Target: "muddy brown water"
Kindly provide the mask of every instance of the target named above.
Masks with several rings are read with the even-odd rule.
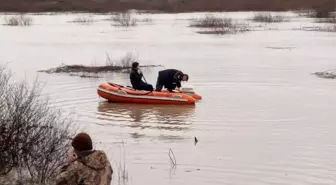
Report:
[[[293,22],[268,25],[271,29],[224,36],[198,35],[193,28],[189,28],[187,20],[200,14],[167,14],[153,15],[154,23],[129,29],[112,27],[110,23],[102,21],[104,15],[92,16],[98,21],[89,26],[67,23],[79,15],[37,15],[33,16],[35,24],[30,27],[0,27],[0,63],[6,63],[18,79],[26,78],[30,82],[38,75],[41,82],[45,83],[43,93],[49,97],[53,105],[63,110],[65,114],[70,114],[83,130],[91,134],[95,142],[95,148],[106,150],[115,170],[114,184],[194,184],[267,185],[271,184],[292,185],[336,185],[336,81],[318,78],[310,73],[336,68],[336,33],[297,31],[292,29],[313,24],[306,18],[293,18]],[[130,50],[139,55],[140,62],[144,64],[161,64],[168,68],[177,68],[189,74],[191,78],[188,85],[193,85],[197,93],[203,96],[203,100],[192,106],[144,105],[107,103],[97,95],[96,90],[100,83],[107,81],[128,85],[128,74],[108,74],[100,79],[88,79],[63,75],[36,73],[37,70],[58,66],[62,63],[69,64],[85,64],[89,65],[104,64],[106,52],[116,60]],[[155,84],[158,71],[164,68],[155,68],[144,72],[149,83]],[[125,181],[118,180],[119,165],[125,163],[128,177]],[[168,154],[170,148],[174,152],[177,165],[172,168]],[[227,15],[237,19],[249,17],[250,13],[231,13]],[[199,140],[195,146],[194,137]]]

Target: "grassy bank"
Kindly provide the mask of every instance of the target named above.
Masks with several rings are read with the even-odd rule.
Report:
[[[171,0],[170,1],[164,0],[150,1],[152,0],[134,0],[122,1],[102,0],[98,1],[88,0],[65,0],[61,1],[31,0],[28,2],[24,2],[21,0],[2,0],[0,7],[0,11],[5,12],[55,12],[72,11],[97,12],[124,11],[130,9],[147,10],[151,10],[163,12],[181,12],[204,11],[248,11],[252,10],[257,11],[280,11],[306,9],[317,9],[322,12],[335,10],[335,0],[292,0],[288,1],[280,0],[237,0],[233,1],[229,0]]]

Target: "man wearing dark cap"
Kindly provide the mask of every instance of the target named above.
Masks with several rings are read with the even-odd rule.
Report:
[[[110,185],[112,179],[112,175],[113,171],[110,163],[106,155],[103,151],[97,151],[93,150],[92,145],[92,141],[89,135],[85,133],[80,133],[76,135],[71,144],[73,148],[73,150],[69,152],[68,160],[68,164],[64,165],[60,170],[56,178],[56,185]]]
[[[156,91],[161,91],[163,87],[167,88],[168,91],[173,92],[176,88],[181,88],[181,81],[188,81],[189,77],[188,75],[178,70],[174,69],[167,69],[159,72],[156,87]]]

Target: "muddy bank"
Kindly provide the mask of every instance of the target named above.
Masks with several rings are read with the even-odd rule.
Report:
[[[290,1],[276,0],[271,1],[267,0],[238,0],[234,1],[224,0],[213,0],[210,2],[207,0],[188,0],[156,1],[144,0],[140,1],[136,0],[122,1],[99,1],[99,2],[91,0],[73,0],[55,1],[33,0],[27,2],[23,2],[20,0],[3,0],[0,5],[0,11],[7,12],[59,12],[70,11],[99,12],[124,11],[129,9],[148,10],[156,12],[184,12],[207,11],[249,11],[253,10],[258,11],[280,11],[316,8],[321,9],[335,9],[335,0],[322,0],[318,1],[314,0],[294,0]]]

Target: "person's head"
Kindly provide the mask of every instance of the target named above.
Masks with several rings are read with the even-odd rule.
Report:
[[[137,62],[133,62],[132,65],[132,69],[138,69],[139,65],[139,63]]]
[[[188,81],[189,80],[189,76],[186,74],[185,73],[182,77],[182,81]]]
[[[92,150],[92,141],[90,136],[86,133],[80,133],[76,135],[71,144],[72,146],[75,150],[76,151],[80,152]]]

